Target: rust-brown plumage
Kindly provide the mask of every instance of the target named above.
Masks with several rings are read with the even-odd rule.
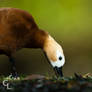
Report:
[[[0,54],[4,54],[8,55],[8,56],[13,54],[14,53],[18,50],[22,48],[43,48],[44,42],[44,41],[46,38],[47,35],[48,37],[48,33],[43,31],[39,29],[33,18],[30,14],[25,11],[13,8],[1,8],[0,11]]]

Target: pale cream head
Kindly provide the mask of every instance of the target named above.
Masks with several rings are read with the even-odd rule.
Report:
[[[45,42],[44,47],[45,48],[43,48],[46,54],[48,59],[49,59],[50,62],[53,67],[58,67],[58,68],[63,66],[65,62],[65,57],[64,56],[62,47],[49,35]]]

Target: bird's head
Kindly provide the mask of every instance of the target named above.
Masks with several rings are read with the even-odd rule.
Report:
[[[45,48],[43,48],[46,55],[50,63],[54,69],[56,74],[61,77],[63,76],[62,69],[63,66],[65,62],[65,59],[62,47],[49,35],[45,42],[44,47]]]

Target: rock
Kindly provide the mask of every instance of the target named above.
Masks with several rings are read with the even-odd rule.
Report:
[[[23,80],[27,80],[40,79],[45,79],[45,76],[37,74],[33,74],[28,76]]]

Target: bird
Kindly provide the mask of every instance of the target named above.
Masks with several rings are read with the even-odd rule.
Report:
[[[24,10],[16,8],[11,8],[11,7],[9,8],[0,8],[0,55],[3,54],[7,56],[8,56],[9,60],[11,64],[11,71],[12,77],[17,78],[18,76],[16,69],[14,53],[15,53],[20,50],[24,48],[30,49],[31,48],[38,49],[38,48],[42,49],[43,52],[47,59],[49,63],[53,68],[57,76],[63,77],[63,75],[62,68],[65,63],[65,58],[63,50],[61,45],[57,43],[53,37],[46,31],[43,30],[39,28],[34,19],[32,15],[28,12]]]

